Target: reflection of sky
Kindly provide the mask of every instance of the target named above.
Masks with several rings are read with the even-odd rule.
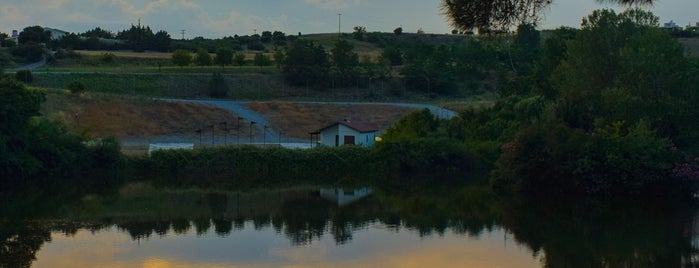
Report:
[[[398,232],[386,230],[383,225],[377,224],[354,232],[352,242],[337,246],[331,234],[325,233],[321,239],[306,246],[292,246],[288,238],[270,228],[256,230],[249,222],[244,229],[234,231],[228,236],[222,237],[211,231],[205,235],[197,236],[194,230],[179,236],[170,233],[164,236],[154,235],[136,242],[127,234],[114,228],[93,233],[81,229],[75,236],[67,237],[60,233],[53,233],[51,242],[44,245],[38,253],[33,267],[242,267],[404,267],[540,267],[539,259],[527,249],[518,245],[510,239],[505,239],[505,231],[498,230],[475,237],[462,236],[448,232],[442,236],[437,235],[421,238],[416,232],[404,230]]]

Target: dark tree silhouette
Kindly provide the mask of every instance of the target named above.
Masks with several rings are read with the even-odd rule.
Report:
[[[524,24],[535,24],[539,19],[541,13],[554,1],[550,0],[442,0],[441,5],[442,12],[447,16],[453,27],[461,30],[468,31],[475,29],[484,30],[498,30],[507,29],[515,25]],[[651,5],[655,0],[594,0],[600,3],[615,3],[623,5]]]

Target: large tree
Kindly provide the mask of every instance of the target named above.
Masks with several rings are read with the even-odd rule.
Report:
[[[322,46],[318,45],[316,46],[313,42],[300,39],[293,43],[287,52],[284,61],[283,71],[285,79],[289,84],[297,86],[312,86],[319,87],[324,85],[327,81],[329,69],[329,62],[327,54]]]
[[[36,43],[47,43],[50,41],[51,35],[50,33],[46,31],[43,27],[39,26],[30,26],[32,27],[27,27],[23,29],[23,31],[19,33],[19,44],[26,44],[31,42]]]
[[[225,65],[229,65],[233,63],[233,59],[234,53],[230,48],[226,47],[222,47],[217,49],[216,54],[214,58],[214,62],[219,65],[223,68],[225,68]]]
[[[474,29],[485,30],[499,30],[508,29],[514,25],[525,24],[535,24],[539,19],[542,11],[549,7],[553,1],[551,0],[442,0],[441,6],[443,13],[447,16],[454,27],[461,30],[469,31]],[[593,0],[599,2],[615,3],[625,5],[653,4],[654,0]]]

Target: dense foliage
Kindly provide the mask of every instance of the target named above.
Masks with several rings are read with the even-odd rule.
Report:
[[[86,188],[95,189],[106,186],[118,180],[112,175],[116,175],[118,170],[123,168],[124,163],[120,153],[118,143],[114,140],[95,141],[90,143],[84,143],[80,137],[67,133],[64,127],[39,116],[40,103],[44,101],[44,95],[39,91],[28,88],[20,82],[8,77],[2,77],[0,82],[0,138],[0,188],[6,189],[16,187],[29,186],[47,189],[70,181],[80,182]],[[92,176],[99,178],[94,181]]]
[[[584,19],[580,30],[562,28],[553,32],[541,42],[538,32],[529,25],[520,26],[498,75],[498,101],[493,107],[477,111],[466,111],[459,117],[443,123],[446,127],[435,127],[435,121],[426,115],[408,117],[384,135],[386,145],[401,140],[415,141],[427,135],[433,140],[459,138],[458,144],[463,144],[482,159],[496,164],[492,173],[492,185],[499,189],[533,192],[615,195],[635,194],[690,195],[696,189],[699,170],[693,156],[697,151],[696,141],[699,134],[695,123],[699,114],[697,103],[697,60],[685,54],[682,46],[665,31],[658,28],[658,19],[650,13],[639,10],[629,10],[618,14],[611,10],[599,10]],[[446,48],[440,48],[430,53],[425,62],[433,61],[438,63]],[[444,73],[423,76],[434,80]],[[414,158],[406,155],[404,162]]]
[[[463,30],[470,30],[477,29],[481,31],[501,30],[505,30],[514,25],[520,24],[535,23],[540,19],[542,12],[549,8],[551,4],[556,2],[549,0],[442,0],[441,5],[443,12],[449,19],[454,27]],[[649,5],[653,3],[653,0],[595,0],[598,2],[608,2],[626,5],[643,4]]]

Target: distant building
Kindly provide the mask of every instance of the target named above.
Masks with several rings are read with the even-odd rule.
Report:
[[[345,121],[337,122],[310,133],[312,141],[315,139],[318,144],[334,147],[338,147],[344,145],[357,145],[365,147],[369,147],[373,145],[377,136],[378,129],[375,127],[365,123],[349,121],[350,120],[343,120]]]
[[[51,33],[51,35],[50,39],[53,40],[58,40],[69,34],[68,32],[62,30],[46,27],[45,26],[44,30]]]
[[[681,27],[675,23],[675,22],[671,20],[670,22],[664,23],[662,28],[672,30],[682,30],[682,27]]]
[[[19,39],[18,41],[19,37],[18,30],[12,30],[12,33],[10,37],[15,43],[18,43]]]

